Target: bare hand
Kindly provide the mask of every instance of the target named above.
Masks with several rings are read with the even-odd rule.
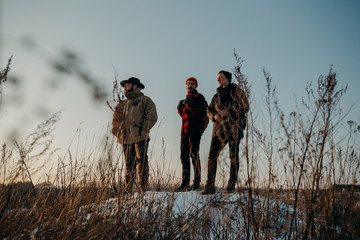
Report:
[[[227,117],[228,115],[228,111],[226,110],[221,110],[219,113],[220,116],[223,117]]]
[[[216,114],[214,117],[214,119],[216,122],[220,122],[222,120],[222,116],[221,118],[220,114]]]

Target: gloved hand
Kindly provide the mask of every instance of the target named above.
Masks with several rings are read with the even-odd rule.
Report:
[[[191,114],[192,113],[189,107],[186,107],[184,111],[188,114]]]
[[[190,108],[191,102],[190,98],[186,98],[184,101],[184,105],[187,106],[189,106]]]
[[[180,112],[181,109],[185,107],[184,102],[184,100],[180,100],[178,104],[177,108]]]

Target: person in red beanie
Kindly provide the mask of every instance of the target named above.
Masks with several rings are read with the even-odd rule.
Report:
[[[182,183],[175,191],[180,191],[199,190],[199,187],[201,179],[201,167],[199,153],[199,149],[201,137],[207,126],[209,121],[206,110],[208,105],[203,95],[197,92],[198,83],[197,78],[191,77],[186,80],[185,86],[186,84],[187,95],[185,99],[180,101],[177,107],[178,112],[182,119],[181,136],[181,162],[183,167],[182,172]],[[194,182],[191,188],[189,184],[190,180],[190,157],[191,157],[194,170]]]

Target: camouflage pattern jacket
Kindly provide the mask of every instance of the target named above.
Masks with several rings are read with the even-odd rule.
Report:
[[[207,114],[210,120],[214,122],[212,136],[218,135],[221,138],[237,138],[238,134],[240,134],[240,140],[243,136],[243,131],[246,126],[246,115],[249,109],[248,99],[245,92],[236,84],[230,83],[225,88],[221,87],[217,88],[217,93],[214,95],[210,104],[207,109]],[[227,110],[229,114],[228,117],[224,118],[222,121],[218,122],[214,120],[215,115],[219,113],[222,110]]]

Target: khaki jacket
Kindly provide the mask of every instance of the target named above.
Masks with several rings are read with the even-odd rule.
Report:
[[[142,140],[149,139],[149,134],[150,130],[155,124],[157,120],[157,116],[156,107],[153,101],[142,93],[140,88],[138,88],[126,94],[127,99],[120,101],[116,107],[113,117],[112,126],[112,133],[118,138],[118,142],[122,144],[130,144],[138,142]]]

